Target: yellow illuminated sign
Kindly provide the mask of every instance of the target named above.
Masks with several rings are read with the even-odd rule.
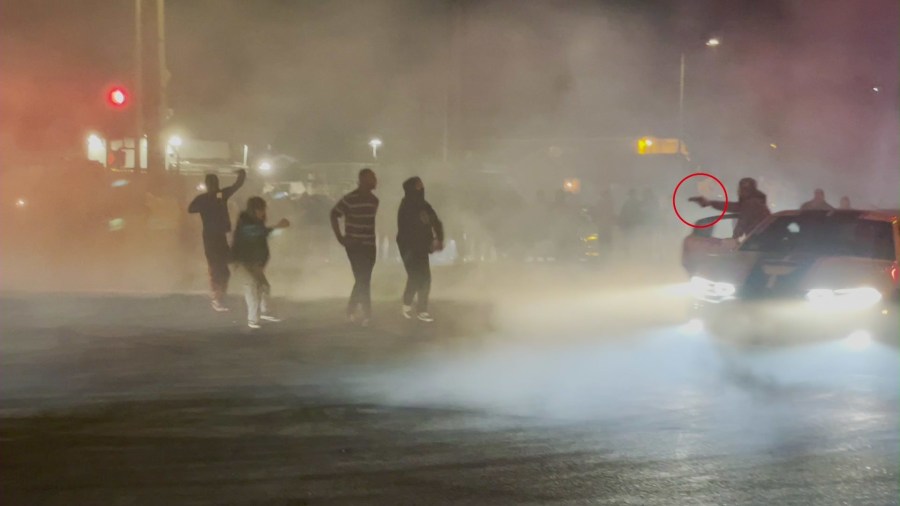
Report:
[[[563,183],[563,190],[569,193],[578,194],[580,191],[581,184],[579,179],[575,178],[571,178],[569,179],[565,179]]]
[[[679,139],[675,138],[669,138],[641,137],[636,141],[636,152],[640,155],[664,155],[679,154],[688,155],[687,146],[683,141],[679,143]]]

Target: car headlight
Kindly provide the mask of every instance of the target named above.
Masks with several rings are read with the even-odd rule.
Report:
[[[881,293],[877,289],[869,287],[860,287],[862,288],[840,289],[813,289],[808,291],[806,297],[809,302],[818,308],[833,310],[845,310],[862,309],[870,307],[881,301],[883,297]]]
[[[719,302],[733,298],[736,291],[735,285],[727,282],[716,282],[700,277],[695,276],[691,278],[691,291],[695,298],[711,302]]]

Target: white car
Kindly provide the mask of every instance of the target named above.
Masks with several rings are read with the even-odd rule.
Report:
[[[683,261],[691,276],[691,289],[695,314],[713,334],[758,342],[795,342],[867,335],[877,336],[896,344],[898,335],[898,261],[900,257],[900,234],[897,211],[786,211],[772,215],[739,244],[730,239],[693,237],[685,240],[685,257]]]

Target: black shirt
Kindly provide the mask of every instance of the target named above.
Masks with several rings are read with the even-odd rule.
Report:
[[[200,213],[203,226],[203,235],[210,235],[227,234],[231,229],[230,218],[227,201],[243,185],[245,178],[245,174],[241,171],[235,184],[222,190],[215,194],[208,192],[197,196],[190,204],[188,210],[189,213]]]

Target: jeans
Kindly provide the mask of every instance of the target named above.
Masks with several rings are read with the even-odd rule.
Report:
[[[204,252],[207,260],[212,298],[218,302],[222,302],[226,293],[230,276],[230,272],[228,264],[230,260],[230,248],[225,234],[204,234],[203,238]]]
[[[407,251],[402,254],[402,260],[408,276],[406,287],[403,294],[403,304],[407,306],[411,306],[415,297],[417,300],[417,312],[427,312],[431,283],[431,278],[429,256],[427,252],[417,252]]]
[[[248,322],[258,323],[261,315],[269,314],[270,285],[265,275],[264,266],[256,265],[240,264],[239,269],[244,279],[244,291],[248,317]]]
[[[355,312],[357,308],[361,308],[366,317],[371,317],[371,279],[372,273],[376,260],[376,247],[373,245],[351,245],[346,248],[347,253],[355,279],[355,283],[348,303],[347,312],[351,315]]]

